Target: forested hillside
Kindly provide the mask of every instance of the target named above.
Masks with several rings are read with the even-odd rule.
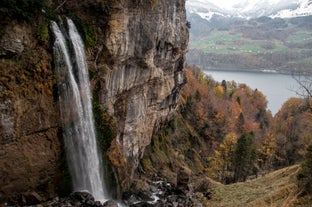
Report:
[[[258,172],[263,173],[286,166],[292,165],[302,161],[305,148],[312,143],[312,115],[308,104],[304,99],[296,98],[292,98],[286,102],[274,118],[266,109],[267,102],[263,94],[257,90],[252,90],[247,86],[243,84],[238,85],[234,82],[227,82],[217,83],[209,77],[205,77],[199,69],[195,67],[192,71],[188,71],[189,82],[184,89],[185,105],[184,112],[184,117],[196,130],[200,135],[211,142],[212,150],[215,153],[209,157],[209,168],[211,176],[224,183],[240,181],[244,181],[248,175],[257,175]]]
[[[162,128],[154,137],[151,144],[147,149],[141,164],[143,171],[149,175],[154,176],[164,177],[174,184],[179,169],[182,165],[192,174],[209,180],[208,177],[224,184],[236,183],[263,176],[269,172],[302,162],[305,157],[307,147],[312,144],[312,117],[310,105],[305,99],[293,98],[287,101],[274,118],[266,108],[267,101],[260,91],[251,89],[244,84],[238,84],[234,82],[216,82],[210,76],[205,76],[199,68],[192,66],[187,69],[188,82],[183,91],[181,113],[177,114],[175,119]],[[302,180],[307,184],[310,176],[307,170],[312,168],[307,167],[302,174]],[[211,198],[210,188],[202,191],[207,198]]]

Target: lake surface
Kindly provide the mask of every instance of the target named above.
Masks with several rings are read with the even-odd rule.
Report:
[[[293,79],[291,75],[282,74],[267,72],[256,72],[234,71],[225,71],[207,70],[203,70],[204,73],[209,75],[213,77],[216,81],[221,82],[222,80],[231,81],[233,80],[238,83],[243,83],[247,84],[251,88],[260,90],[266,97],[268,101],[268,108],[272,113],[274,116],[279,110],[285,101],[292,97],[297,97],[296,93],[293,91],[299,88],[298,83]]]

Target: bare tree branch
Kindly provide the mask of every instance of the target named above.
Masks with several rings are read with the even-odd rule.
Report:
[[[312,72],[308,72],[304,73],[296,73],[298,74],[293,73],[292,76],[294,80],[298,83],[299,87],[296,91],[295,89],[296,94],[301,97],[305,99],[306,99],[307,105],[310,109],[312,112]]]
[[[308,99],[312,97],[312,73],[304,73],[306,74],[300,73],[296,73],[298,74],[293,73],[292,76],[295,81],[299,84],[299,89],[296,91],[297,95],[298,95],[304,98],[308,98]]]
[[[64,0],[55,10],[55,11],[62,7],[66,2],[68,0]]]

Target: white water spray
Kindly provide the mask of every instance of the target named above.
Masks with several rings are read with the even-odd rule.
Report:
[[[63,133],[69,167],[71,173],[74,191],[87,191],[93,195],[96,200],[104,201],[108,199],[108,195],[103,182],[102,175],[101,158],[98,153],[92,108],[91,102],[92,98],[90,88],[88,70],[83,42],[73,22],[67,18],[68,33],[61,31],[58,25],[53,21],[51,25],[55,37],[54,50],[55,68],[57,73],[59,84],[59,97],[61,118],[63,123]],[[73,56],[72,57],[69,48],[73,50]],[[70,37],[65,39],[65,35]],[[70,48],[67,44],[71,44]]]

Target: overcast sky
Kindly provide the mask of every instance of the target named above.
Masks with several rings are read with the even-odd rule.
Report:
[[[221,8],[226,9],[230,9],[234,7],[235,5],[242,4],[244,5],[245,4],[248,2],[250,3],[254,3],[260,1],[264,1],[262,0],[198,0],[201,2],[210,2],[216,5]],[[271,0],[267,2],[274,3],[281,1],[290,1],[288,0]],[[187,1],[191,1],[193,0],[189,0]]]
[[[243,0],[207,0],[205,1],[210,2],[222,8],[231,8],[235,5],[239,3],[245,1]]]

